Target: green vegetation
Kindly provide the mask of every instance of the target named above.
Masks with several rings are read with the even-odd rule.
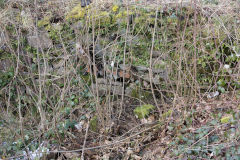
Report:
[[[239,114],[234,113],[231,115],[221,118],[221,112],[216,116],[219,117],[220,121],[218,121],[215,119],[209,121],[205,124],[193,131],[187,131],[188,128],[193,125],[193,119],[189,117],[186,124],[169,124],[170,132],[175,130],[175,128],[181,126],[173,141],[170,144],[170,145],[175,156],[193,158],[197,156],[204,158],[208,158],[210,156],[209,153],[211,153],[211,156],[217,159],[223,157],[227,159],[239,159],[240,147],[235,140],[233,141],[231,146],[226,148],[224,144],[218,142],[222,141],[229,142],[233,140],[235,136],[240,135],[239,129],[234,128],[223,130],[228,125],[226,124],[231,122],[234,126],[239,122],[237,122],[239,118]],[[213,145],[217,143],[219,145]],[[220,131],[221,133],[217,133]]]

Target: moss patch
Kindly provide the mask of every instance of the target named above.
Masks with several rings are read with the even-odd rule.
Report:
[[[80,3],[72,9],[67,15],[66,18],[67,20],[74,19],[79,19],[84,18],[84,17],[87,12],[87,10],[88,6],[84,8],[82,8]]]
[[[98,127],[98,121],[97,116],[93,116],[95,117],[91,118],[90,123],[90,129],[95,132],[97,132],[98,128],[97,125]]]
[[[154,106],[150,104],[145,104],[147,105],[143,105],[138,107],[134,109],[134,112],[135,116],[136,116],[141,119],[144,118],[145,118],[150,114],[150,110],[151,112],[154,108],[155,110],[155,106]]]
[[[232,117],[230,116],[226,116],[222,118],[220,119],[222,120],[220,120],[222,124],[229,123]]]

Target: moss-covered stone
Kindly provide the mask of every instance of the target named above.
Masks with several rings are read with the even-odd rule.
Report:
[[[155,106],[154,106],[150,104],[145,104],[147,105],[143,105],[138,107],[134,109],[134,112],[135,116],[136,116],[140,119],[146,118],[150,113],[150,110],[151,112],[154,108],[155,110]]]
[[[144,100],[151,99],[152,97],[152,93],[151,93],[148,91],[146,91],[140,88],[139,86],[135,85],[133,86],[132,84],[131,89],[130,87],[128,92],[130,93],[128,93],[131,97]]]
[[[90,127],[91,130],[95,132],[98,130],[98,120],[97,116],[95,116],[91,118],[89,127]]]

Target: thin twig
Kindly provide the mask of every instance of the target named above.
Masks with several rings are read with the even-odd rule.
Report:
[[[81,160],[84,160],[84,152],[87,138],[88,135],[89,125],[90,124],[88,120],[88,122],[86,130],[85,137],[82,149]]]

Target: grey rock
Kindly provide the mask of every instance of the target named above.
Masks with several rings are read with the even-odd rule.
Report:
[[[135,83],[131,83],[125,90],[125,95],[130,96],[132,95],[132,92],[135,88],[136,90],[136,86],[137,87]]]
[[[121,95],[122,93],[122,86],[117,86],[105,84],[98,84],[98,87],[96,84],[92,84],[91,87],[93,90],[93,92],[96,96],[96,92],[98,88],[98,95],[100,96],[104,96],[109,94],[109,92],[114,95]]]
[[[12,7],[8,7],[8,9],[6,10],[7,11],[1,12],[1,24],[8,24],[9,22],[10,19],[11,21],[11,23],[15,24],[19,24],[19,16],[21,12],[20,9],[17,9]]]
[[[5,42],[4,41],[4,36],[5,38],[4,32],[0,31],[0,49],[4,46]]]
[[[166,62],[165,62],[162,60],[158,58],[154,58],[156,59],[153,59],[152,72],[158,74],[159,74],[165,77],[167,72],[166,70],[166,66],[167,68]]]
[[[82,30],[84,27],[84,25],[82,21],[79,21],[77,22],[72,25],[73,29],[80,30]]]
[[[103,84],[117,86],[122,86],[122,83],[117,81],[112,81],[108,79],[100,78],[97,79],[98,84]]]
[[[7,50],[9,50],[7,46],[7,41],[6,43],[7,37],[6,31],[5,33],[3,29],[2,32],[0,29],[0,51],[5,51],[10,52]]]
[[[157,73],[156,75],[160,77],[159,78],[166,80],[168,77],[168,70],[166,69],[164,70],[156,70],[158,71],[153,70],[153,73]],[[154,71],[155,71],[156,72],[154,72]]]
[[[91,0],[81,0],[81,7],[85,7],[89,5],[91,2]]]
[[[148,68],[144,66],[137,66],[135,67],[137,71],[142,72],[147,72],[148,70]]]
[[[216,92],[212,92],[208,93],[207,98],[211,99],[212,98],[216,97],[220,94],[217,90]]]
[[[161,56],[163,54],[159,51],[153,51],[152,53],[152,57],[155,58],[157,58]]]
[[[160,84],[160,76],[158,75],[154,76],[153,75],[152,82],[152,83],[156,84]],[[150,78],[149,74],[146,74],[142,77],[145,81],[150,82]]]
[[[131,66],[126,64],[125,65],[123,64],[119,64],[119,68],[122,70],[130,70]]]
[[[0,60],[0,71],[1,71],[5,72],[9,70],[12,65],[11,60],[9,59],[2,59],[4,60]]]
[[[30,35],[27,37],[28,41],[28,42],[31,47],[38,48],[46,49],[51,47],[52,45],[52,40],[49,38],[47,33],[43,31],[42,31],[38,33],[38,36],[34,35]]]
[[[105,53],[103,49],[102,44],[101,46],[98,42],[95,46],[95,55],[97,59],[98,57],[98,59],[103,57],[104,53]]]
[[[32,12],[30,8],[24,8],[24,10],[22,10],[20,15],[21,15],[22,22],[22,26],[26,29],[29,29],[30,30],[34,28],[34,19],[32,15]]]
[[[157,74],[164,75],[165,75],[166,71],[165,69],[152,69],[152,72]]]

